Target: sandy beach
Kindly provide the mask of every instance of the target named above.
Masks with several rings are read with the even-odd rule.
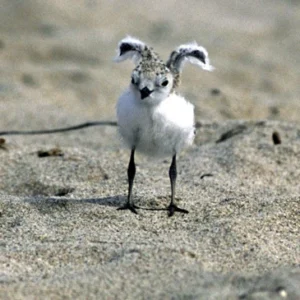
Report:
[[[300,299],[300,84],[300,61],[299,50],[300,6],[297,1],[263,1],[240,2],[227,0],[201,1],[112,1],[82,0],[76,1],[0,0],[0,299]],[[48,134],[7,134],[12,131],[46,130],[99,121],[116,121],[115,106],[119,95],[128,86],[133,63],[114,64],[113,60],[118,41],[128,34],[135,36],[152,46],[165,59],[180,44],[195,40],[208,50],[215,72],[206,72],[188,64],[184,70],[179,92],[195,105],[196,135],[194,145],[178,157],[177,202],[191,213],[168,218],[166,208],[170,198],[168,171],[171,158],[154,160],[141,155],[136,156],[137,170],[133,199],[141,208],[138,215],[116,209],[126,202],[129,150],[122,144],[116,126],[92,126],[77,130]]]

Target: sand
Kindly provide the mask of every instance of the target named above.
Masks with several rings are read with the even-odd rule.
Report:
[[[130,2],[75,1],[68,0],[51,2],[2,0],[0,12],[0,170],[0,299],[300,299],[300,188],[299,184],[300,172],[300,73],[299,42],[300,7],[297,1],[253,1],[246,3],[231,1],[189,1],[180,3],[173,1]],[[168,204],[170,195],[168,172],[170,159],[153,160],[137,154],[137,171],[133,198],[141,208],[138,215],[116,209],[126,201],[127,184],[126,171],[130,153],[122,144],[115,126],[97,126],[61,133],[37,135],[13,135],[4,133],[13,130],[37,130],[67,127],[91,121],[115,121],[115,106],[118,96],[128,84],[132,67],[130,62],[117,65],[112,62],[118,41],[129,33],[151,44],[165,58],[180,43],[195,40],[207,48],[215,71],[211,73],[202,71],[193,66],[186,66],[179,91],[196,106],[197,133],[194,145],[178,157],[177,203],[191,213],[168,218],[165,208]]]

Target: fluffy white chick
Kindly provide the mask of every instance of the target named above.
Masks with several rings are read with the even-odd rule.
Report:
[[[175,212],[188,213],[185,209],[180,208],[174,203],[177,172],[176,167],[176,155],[184,148],[192,144],[195,135],[194,120],[194,106],[182,97],[176,94],[175,90],[179,83],[181,71],[186,60],[198,65],[206,70],[214,70],[210,64],[207,51],[196,43],[185,44],[180,46],[170,54],[169,60],[165,64],[152,49],[140,40],[128,36],[119,42],[118,49],[118,55],[115,61],[119,62],[130,58],[135,62],[136,66],[132,73],[130,87],[120,96],[117,106],[117,116],[119,131],[124,141],[131,150],[131,154],[128,169],[128,195],[126,204],[118,209],[128,209],[135,213],[137,213],[132,197],[132,189],[136,170],[134,158],[135,150],[147,155],[157,157],[171,157],[172,161],[169,170],[169,174],[171,185],[171,201],[167,209],[171,217]]]

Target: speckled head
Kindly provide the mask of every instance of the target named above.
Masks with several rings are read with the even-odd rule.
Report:
[[[132,73],[132,78],[131,82],[132,86],[132,89],[136,89],[140,92],[141,100],[149,98],[148,100],[155,103],[162,100],[166,97],[172,92],[173,88],[173,74],[163,61],[159,58],[158,54],[154,52],[152,48],[145,46],[141,53],[141,57],[140,61]]]
[[[141,60],[140,62],[135,69],[140,71],[142,72],[153,73],[166,73],[170,72],[169,68],[167,68],[166,64],[161,60],[156,52],[154,52],[152,48],[148,48],[146,45],[145,47],[141,54]]]
[[[176,50],[172,51],[168,61],[165,63],[161,60],[155,51],[139,40],[129,36],[119,42],[119,54],[115,60],[118,62],[131,58],[137,65],[132,73],[131,86],[132,90],[140,94],[140,100],[148,99],[151,102],[155,102],[160,101],[167,97],[179,85],[181,72],[185,61],[187,60],[192,63],[200,66],[206,70],[212,70],[213,68],[209,62],[207,51],[203,47],[199,46],[195,43],[187,44],[179,46]]]

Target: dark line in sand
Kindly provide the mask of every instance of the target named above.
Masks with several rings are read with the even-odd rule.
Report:
[[[97,126],[117,126],[117,122],[113,121],[96,121],[94,122],[88,122],[81,124],[73,126],[62,128],[54,129],[36,130],[26,131],[18,130],[4,131],[0,132],[0,136],[9,135],[29,135],[50,134],[70,131],[74,130],[77,130],[88,127]]]

